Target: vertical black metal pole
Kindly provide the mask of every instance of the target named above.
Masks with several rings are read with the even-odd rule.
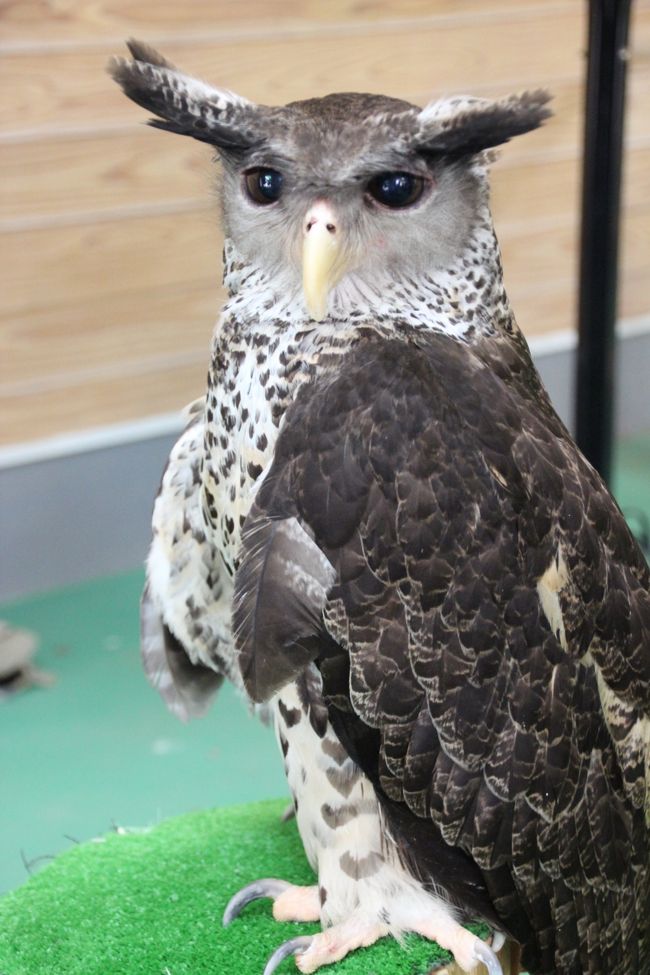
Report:
[[[611,470],[614,405],[614,372],[620,194],[627,50],[631,0],[589,0],[588,58],[585,115],[579,296],[576,416],[576,439],[581,450],[607,481]]]

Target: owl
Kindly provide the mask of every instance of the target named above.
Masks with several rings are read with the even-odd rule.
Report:
[[[155,116],[150,125],[214,145],[220,165],[226,299],[215,330],[206,396],[191,407],[186,428],[171,453],[155,508],[141,613],[144,669],[173,711],[183,718],[203,713],[224,677],[275,727],[304,849],[318,882],[306,889],[268,877],[234,894],[223,921],[230,924],[252,899],[271,897],[275,918],[320,921],[321,932],[281,944],[264,969],[268,975],[290,954],[301,972],[311,972],[383,937],[414,931],[451,951],[456,972],[650,975],[650,604],[648,567],[617,506],[558,418],[541,383],[507,299],[489,205],[488,150],[539,126],[549,116],[547,93],[534,91],[496,101],[449,97],[421,108],[391,97],[345,92],[269,108],[187,76],[142,42],[129,42],[131,59],[115,58],[109,69],[128,96]],[[484,941],[462,926],[473,919],[487,923],[493,934]]]

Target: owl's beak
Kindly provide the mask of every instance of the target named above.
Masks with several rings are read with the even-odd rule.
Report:
[[[307,308],[311,316],[317,321],[323,320],[327,313],[328,293],[342,276],[343,270],[340,265],[341,247],[341,238],[340,224],[331,206],[326,201],[318,201],[310,209],[305,219],[303,230],[302,272],[304,297]]]

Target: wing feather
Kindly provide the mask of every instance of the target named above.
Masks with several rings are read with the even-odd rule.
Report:
[[[248,518],[243,539],[240,570],[237,574],[234,601],[233,620],[235,636],[239,649],[241,671],[246,689],[255,702],[266,700],[315,658],[319,647],[309,641],[320,632],[322,614],[334,575],[333,567],[295,517],[270,519],[258,517],[255,504]]]
[[[141,603],[141,652],[145,674],[154,688],[158,690],[170,711],[183,721],[204,715],[223,680],[222,675],[199,663],[193,663],[184,647],[165,623],[162,614],[153,601],[148,584],[144,590]]]
[[[434,835],[469,854],[479,867],[488,895],[504,926],[524,943],[523,963],[531,973],[573,973],[579,957],[585,972],[614,971],[630,975],[650,969],[648,785],[650,763],[640,731],[650,712],[650,625],[648,568],[617,507],[552,410],[523,345],[466,347],[438,335],[413,344],[398,340],[370,342],[351,352],[333,377],[304,387],[287,413],[270,474],[257,497],[256,518],[269,523],[290,513],[318,549],[334,571],[323,583],[320,620],[310,604],[311,655],[320,668],[331,721],[375,785],[393,829],[421,873],[454,890],[454,881],[431,853]],[[286,631],[277,650],[283,680],[299,674],[305,663]],[[270,582],[253,568],[246,578],[249,589]],[[429,822],[429,841],[418,825]]]
[[[188,424],[171,451],[153,513],[153,537],[147,561],[146,583],[141,602],[141,648],[144,670],[150,682],[161,694],[171,711],[184,720],[203,715],[226,675],[237,682],[238,675],[231,650],[230,615],[231,585],[215,547],[207,537],[201,508],[200,471],[204,429],[204,402],[196,402],[187,408]]]

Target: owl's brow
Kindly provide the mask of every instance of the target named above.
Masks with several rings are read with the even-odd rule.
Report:
[[[404,150],[399,148],[383,147],[381,151],[361,153],[359,159],[341,161],[341,168],[336,174],[333,168],[331,158],[321,167],[317,164],[305,173],[305,161],[285,153],[279,152],[267,145],[258,147],[238,157],[238,169],[243,170],[259,167],[276,170],[304,185],[341,187],[340,186],[363,182],[383,172],[398,171],[408,171],[426,178],[431,170],[430,161],[425,153]]]
[[[266,143],[262,143],[241,156],[238,162],[241,169],[245,169],[253,167],[261,167],[286,172],[296,165],[296,160],[287,155],[275,150]]]

